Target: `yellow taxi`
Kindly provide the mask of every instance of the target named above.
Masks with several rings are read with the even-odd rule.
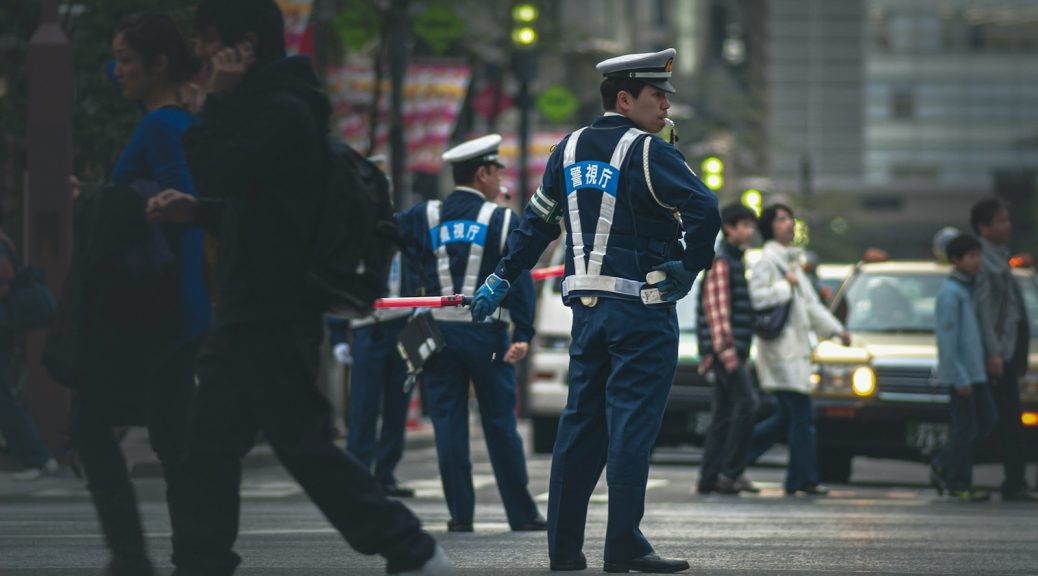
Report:
[[[937,355],[934,328],[936,295],[951,270],[950,265],[927,261],[892,261],[858,263],[833,298],[831,308],[852,335],[852,344],[846,347],[834,341],[819,342],[813,357],[820,474],[824,482],[846,482],[851,476],[853,456],[860,456],[926,461],[947,441],[949,427],[948,392],[936,380]],[[1028,373],[1019,381],[1029,462],[1038,459],[1038,282],[1033,268],[1014,268],[1014,274],[1022,291],[1031,327]],[[994,461],[999,458],[994,437],[983,442],[977,462]]]

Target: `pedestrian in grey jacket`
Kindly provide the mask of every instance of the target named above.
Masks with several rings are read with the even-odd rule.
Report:
[[[984,365],[983,349],[972,295],[974,279],[981,266],[981,246],[977,239],[964,233],[948,242],[947,255],[955,268],[936,296],[935,321],[938,356],[938,383],[950,390],[951,429],[948,442],[931,463],[931,481],[940,493],[947,489],[953,497],[963,501],[985,501],[990,499],[990,493],[972,488],[973,454],[977,443],[991,432],[998,417]]]
[[[985,352],[987,377],[991,383],[999,415],[998,434],[1005,474],[1001,489],[1003,501],[1038,501],[1024,479],[1025,461],[1018,380],[1027,367],[1027,355],[1030,338],[1026,313],[1021,292],[1008,264],[1010,256],[1009,245],[1012,229],[1007,206],[997,198],[989,198],[976,203],[971,210],[971,225],[980,238],[983,256],[974,291],[974,299]]]

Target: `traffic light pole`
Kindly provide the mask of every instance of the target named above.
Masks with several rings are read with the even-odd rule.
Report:
[[[536,53],[529,51],[521,51],[514,54],[514,63],[515,72],[519,81],[519,93],[518,97],[519,113],[518,141],[519,151],[518,184],[517,199],[520,212],[525,208],[529,193],[529,179],[530,111],[531,107],[530,84],[536,74]]]

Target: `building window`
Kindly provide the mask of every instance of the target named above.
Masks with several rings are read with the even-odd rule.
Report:
[[[897,88],[891,92],[890,107],[890,117],[896,119],[910,119],[915,117],[915,99],[914,94],[909,88]]]

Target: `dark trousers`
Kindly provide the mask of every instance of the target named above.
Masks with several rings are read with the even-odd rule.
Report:
[[[549,557],[557,562],[577,559],[582,551],[589,500],[605,467],[609,492],[608,515],[604,556],[605,561],[627,561],[653,552],[653,548],[640,530],[651,452],[658,434],[677,362],[678,329],[676,311],[670,306],[647,307],[639,301],[599,298],[597,306],[590,308],[577,301],[573,303],[572,340],[570,350],[570,382],[567,404],[561,416],[553,455],[549,488],[548,529]]]
[[[403,505],[386,497],[377,482],[364,466],[335,445],[330,405],[315,385],[322,328],[319,314],[293,323],[215,328],[198,359],[199,387],[192,407],[184,472],[186,480],[181,529],[177,531],[174,561],[180,576],[215,576],[232,574],[241,559],[232,549],[238,533],[242,460],[254,443],[261,430],[279,459],[329,521],[353,548],[364,554],[380,554],[386,558],[388,572],[417,569],[434,554],[435,541],[421,529],[419,520]]]
[[[407,317],[354,328],[352,349],[355,360],[351,370],[349,424],[346,449],[370,471],[374,466],[374,476],[384,486],[396,485],[395,469],[403,454],[405,438],[405,429],[410,393],[404,394],[404,385],[407,377],[405,365],[397,350],[398,334],[408,321]],[[382,427],[377,431],[380,414]]]
[[[137,575],[151,573],[134,487],[130,480],[123,453],[112,431],[113,422],[104,415],[106,398],[92,397],[88,390],[79,394],[73,420],[75,440],[80,460],[88,481],[88,485],[107,544],[113,555],[112,570],[114,574]],[[194,389],[194,361],[199,344],[197,340],[183,345],[155,371],[154,397],[147,422],[150,443],[162,465],[167,488],[167,502],[174,534],[174,548],[177,541],[176,534],[179,524],[178,514],[183,496],[183,475],[181,465],[184,452],[185,434],[190,402]]]
[[[742,361],[734,373],[728,373],[722,363],[717,361],[712,369],[715,375],[711,423],[706,436],[699,483],[703,485],[711,485],[716,482],[719,473],[733,480],[744,472],[760,400],[745,365]]]
[[[999,448],[1004,467],[1004,478],[1001,488],[1003,494],[1015,494],[1027,488],[1025,477],[1025,457],[1023,427],[1021,416],[1022,410],[1019,393],[1018,376],[1014,367],[1019,366],[1019,361],[1005,361],[1005,372],[1002,377],[991,380],[991,389],[998,415],[996,428]]]
[[[7,442],[7,449],[16,460],[27,468],[40,468],[52,457],[36,428],[21,402],[15,372],[15,356],[12,343],[4,337],[0,337],[0,431]]]
[[[818,484],[816,436],[812,398],[807,394],[788,391],[775,391],[776,411],[769,417],[755,426],[752,437],[748,464],[751,464],[778,442],[786,438],[789,452],[785,482],[785,490],[791,491]]]
[[[478,324],[440,321],[439,326],[448,346],[431,357],[424,370],[423,386],[435,432],[439,467],[446,500],[452,519],[461,522],[473,522],[475,502],[469,444],[468,395],[470,380],[475,392],[485,439],[498,488],[509,523],[513,529],[535,520],[539,515],[536,505],[528,489],[528,477],[522,441],[517,430],[516,414],[515,366],[502,361],[510,343],[507,325],[496,322]]]
[[[998,419],[995,403],[990,386],[985,383],[971,385],[972,391],[969,396],[962,396],[952,389],[950,394],[951,428],[948,441],[933,461],[936,465],[944,469],[944,478],[950,491],[966,491],[972,487],[972,473],[975,447],[977,443],[989,434],[995,426]]]

